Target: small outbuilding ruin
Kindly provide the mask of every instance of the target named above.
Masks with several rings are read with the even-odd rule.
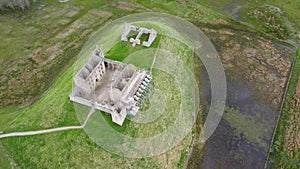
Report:
[[[129,40],[130,43],[132,43],[132,46],[135,47],[137,45],[141,45],[146,47],[150,47],[153,42],[157,36],[157,34],[156,30],[152,29],[142,28],[131,25],[127,23],[124,24],[123,32],[121,36],[121,40],[126,42],[128,41],[128,37],[130,34],[131,33],[138,33],[136,37],[134,38],[131,37]],[[144,34],[146,34],[148,35],[148,39],[145,41],[144,41],[141,43],[140,37]]]

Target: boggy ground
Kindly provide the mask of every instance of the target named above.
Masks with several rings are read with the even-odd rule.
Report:
[[[217,129],[213,135],[205,145],[196,144],[194,147],[194,152],[189,163],[188,168],[263,168],[268,155],[269,148],[276,122],[279,115],[282,101],[289,76],[291,67],[295,52],[292,48],[282,45],[252,33],[226,28],[212,29],[203,25],[202,29],[206,34],[215,46],[221,58],[225,71],[227,79],[227,101],[225,111],[222,119]],[[201,101],[204,105],[209,104],[209,91],[210,89],[206,73],[202,73],[202,85],[200,90],[202,95]],[[207,112],[207,106],[204,106],[204,112]]]
[[[226,29],[211,30],[203,27],[203,30],[215,46],[219,53],[228,78],[245,84],[257,91],[265,93],[256,98],[263,103],[268,105],[277,110],[280,108],[280,102],[282,98],[286,82],[290,72],[292,61],[295,55],[295,51],[291,48],[279,44],[275,42],[251,33]]]

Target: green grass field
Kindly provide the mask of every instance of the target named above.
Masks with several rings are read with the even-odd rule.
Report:
[[[195,1],[130,1],[126,2],[108,1],[89,1],[73,0],[66,3],[60,3],[50,0],[38,0],[30,10],[14,12],[10,11],[0,15],[0,101],[1,105],[0,116],[0,131],[10,132],[35,130],[74,125],[80,125],[72,102],[69,101],[68,96],[72,89],[72,77],[75,69],[73,64],[78,57],[79,52],[86,41],[94,32],[107,23],[122,16],[133,13],[147,11],[154,11],[172,14],[186,19],[194,23],[198,23],[212,28],[226,26],[232,28],[250,31],[277,39],[283,40],[288,37],[295,36],[290,27],[286,27],[286,20],[291,21],[299,31],[300,25],[299,3],[295,1],[282,1],[278,0],[270,1],[240,1],[234,0],[228,1],[222,0],[216,1],[206,0],[200,4]],[[109,153],[94,143],[82,129],[74,131],[66,131],[35,136],[0,139],[0,168],[134,168],[181,168],[185,166],[194,134],[190,134],[177,146],[168,152],[152,158],[130,159]],[[289,157],[283,147],[284,135],[289,124],[285,121],[289,119],[290,114],[297,113],[290,109],[291,101],[294,94],[299,72],[299,51],[298,53],[281,117],[283,118],[278,127],[273,148],[276,153],[273,153],[271,159],[275,167],[296,167],[299,157]],[[219,10],[230,6],[233,4],[246,5],[245,10],[241,14],[242,20],[254,25],[259,25],[254,28],[244,27],[231,20]],[[125,43],[119,43],[107,53],[107,57],[121,61],[130,53],[143,49],[137,46],[133,51],[130,45]],[[279,7],[284,11],[283,17],[270,13],[259,19],[246,15],[266,3]],[[126,119],[125,125],[132,130],[127,130],[111,124],[116,129],[125,134],[141,137],[144,133],[133,123]],[[170,84],[174,80],[166,74],[156,71],[161,79],[169,79]],[[156,127],[152,134],[162,131],[163,127]],[[275,17],[274,22],[263,22],[269,17]],[[102,114],[109,123],[110,116]],[[165,85],[161,89],[171,91]],[[274,24],[285,29],[274,28]],[[159,45],[157,40],[153,45]],[[164,121],[167,125],[171,121]],[[178,44],[173,44],[175,49]],[[186,51],[186,55],[192,54]],[[186,61],[191,64],[194,61]],[[168,110],[173,111],[172,106]]]
[[[83,130],[76,131],[67,131],[41,135],[16,138],[6,138],[1,140],[2,147],[6,147],[0,152],[6,158],[5,154],[9,154],[14,159],[13,164],[21,168],[80,168],[84,167],[89,168],[101,167],[110,168],[121,168],[125,166],[130,166],[136,168],[143,166],[147,168],[160,168],[166,165],[172,168],[182,168],[189,154],[181,152],[188,152],[191,147],[192,137],[191,133],[179,144],[175,148],[168,152],[156,157],[143,159],[129,159],[112,154],[102,149],[90,140]],[[52,128],[64,126],[80,125],[72,103],[69,99],[68,96],[72,89],[72,79],[76,65],[74,65],[64,72],[41,98],[31,106],[24,110],[17,107],[9,107],[3,110],[0,116],[8,120],[5,112],[17,112],[6,114],[12,116],[11,121],[14,116],[19,116],[11,124],[7,123],[3,123],[1,127],[4,128],[6,133],[18,131],[27,131]],[[154,135],[171,125],[174,118],[170,118],[166,115],[148,126],[137,125],[127,120],[122,128],[111,123],[110,116],[102,114],[111,125],[121,133],[132,136],[146,136],[149,134]],[[128,54],[139,51],[145,47],[138,47],[133,50],[130,44],[122,42],[115,45],[108,53],[107,57],[112,59],[121,60],[125,59]],[[176,88],[171,77],[167,74],[157,72],[158,85],[160,86],[160,90],[166,91],[168,93],[173,93]],[[168,45],[173,46],[172,50],[176,53],[181,53],[181,58],[193,57],[192,53],[187,49],[185,54],[181,51],[180,42],[178,42],[167,40]],[[177,96],[168,97],[172,98],[165,111],[170,115],[176,117],[176,111],[178,108],[180,99],[176,101]],[[161,37],[160,35],[157,40],[153,45],[157,46]],[[126,50],[121,55],[117,55],[121,50]],[[168,79],[169,83],[162,83]]]

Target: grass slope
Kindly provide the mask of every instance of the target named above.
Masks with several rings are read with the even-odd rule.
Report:
[[[14,160],[17,166],[21,168],[125,168],[129,167],[138,168],[142,167],[147,168],[161,168],[168,165],[171,168],[181,168],[185,163],[192,140],[192,133],[177,146],[168,152],[156,157],[141,159],[129,159],[112,154],[102,149],[90,140],[83,130],[77,130],[75,131],[67,131],[27,137],[9,138],[1,139],[0,143]],[[72,89],[72,80],[75,64],[60,76],[51,88],[36,102],[31,106],[23,111],[19,117],[5,130],[5,132],[24,131],[44,129],[63,126],[80,125],[77,119],[76,113],[73,107],[73,103],[69,100],[68,95]],[[147,130],[140,130],[140,127],[127,120],[126,124],[119,132],[133,136],[138,136],[151,133],[157,134],[158,129],[162,130],[166,124],[159,123],[158,128],[151,128]],[[110,50],[107,57],[122,60],[131,52],[140,50],[144,47],[138,47],[129,52],[132,48],[130,44],[121,42]],[[187,50],[185,52],[181,51],[180,43],[173,40],[169,40],[164,43],[170,43],[167,45],[173,46],[172,50],[181,54],[181,58],[188,58],[192,53]],[[161,82],[167,79],[172,83],[172,79],[160,72]],[[175,87],[171,88],[162,82],[162,89],[172,92]],[[117,57],[114,54],[119,53],[120,49],[128,51]],[[177,106],[169,106],[168,113],[172,113]],[[160,39],[160,35],[154,45],[157,46]],[[106,119],[110,122],[110,116],[104,115]],[[162,120],[170,125],[170,121]],[[176,103],[173,99],[172,103]]]
[[[299,121],[300,107],[296,100],[299,99],[299,95],[297,95],[299,89],[300,65],[300,50],[298,49],[297,56],[295,59],[294,65],[291,76],[283,107],[279,121],[275,131],[275,138],[273,143],[271,156],[270,160],[272,168],[288,168],[295,169],[300,167],[300,158],[299,135],[300,135],[299,128],[300,126]],[[291,142],[288,140],[292,140]]]
[[[0,94],[1,98],[9,100],[8,104],[30,103],[34,99],[27,99],[29,95],[35,98],[49,88],[61,73],[71,64],[88,36],[102,24],[108,20],[139,11],[155,11],[174,14],[194,22],[208,23],[216,25],[229,23],[224,15],[209,8],[224,8],[237,0],[227,1],[223,0],[215,1],[208,0],[200,4],[194,1],[132,1],[128,2],[104,1],[89,1],[73,0],[66,3],[57,3],[51,0],[38,1],[30,11],[0,14],[0,36],[2,40],[0,43],[1,63],[0,76],[1,92],[9,92],[4,95]],[[136,160],[132,159],[124,159],[106,152],[86,140],[90,139],[81,131],[72,131],[32,137],[13,139],[6,139],[0,142],[1,147],[9,150],[0,150],[0,156],[4,163],[0,167],[7,168],[10,156],[22,168],[62,168],[105,167],[109,166],[134,168],[141,167],[149,167],[158,168],[165,163],[161,162],[174,158],[169,155],[179,150],[175,149],[168,154],[161,155],[157,158]],[[64,73],[45,96],[32,106],[27,108],[14,106],[1,107],[0,116],[0,130],[12,131],[17,130],[21,131],[35,129],[51,128],[63,125],[74,125],[78,124],[76,117],[71,104],[68,100],[67,95],[70,91],[72,86],[64,81],[69,76]],[[286,12],[289,19],[299,27],[299,3],[295,1],[268,1],[261,0],[257,1],[247,1],[248,4],[256,6],[267,2],[279,7]],[[61,56],[61,58],[48,63],[58,63],[56,67],[52,65],[47,67],[40,64],[47,60],[49,56]],[[241,4],[246,3],[246,0],[241,0]],[[65,86],[58,91],[58,86]],[[15,123],[10,126],[16,117]],[[58,94],[65,91],[65,94]],[[8,96],[15,96],[8,99]],[[17,79],[17,83],[12,79]],[[21,86],[25,84],[30,86]]]

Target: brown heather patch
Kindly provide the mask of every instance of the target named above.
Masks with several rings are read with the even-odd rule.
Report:
[[[44,43],[38,46],[34,49],[28,55],[17,61],[15,65],[6,69],[0,77],[0,84],[1,88],[0,93],[0,105],[4,106],[12,104],[21,104],[30,101],[32,101],[40,95],[51,83],[56,76],[65,65],[69,64],[71,59],[76,57],[78,53],[75,53],[75,51],[79,52],[79,50],[84,43],[83,39],[87,39],[89,34],[96,28],[111,16],[111,13],[100,10],[91,10],[71,24],[59,31],[56,36],[51,36],[48,40],[49,43]],[[79,11],[75,10],[68,11],[67,9],[54,12],[56,14],[49,16],[45,16],[45,20],[53,17],[59,20],[66,20],[62,15],[72,16],[76,15]],[[48,30],[52,33],[56,35],[57,29],[52,30]],[[29,30],[25,26],[24,30]],[[73,55],[66,54],[71,52]]]
[[[238,79],[246,83],[264,95],[258,98],[260,100],[264,103],[270,105],[276,109],[279,109],[280,104],[284,91],[286,83],[288,79],[291,63],[284,55],[287,54],[292,56],[293,52],[288,50],[278,49],[273,42],[262,37],[256,36],[252,34],[243,32],[238,32],[228,29],[221,29],[211,30],[205,27],[203,30],[211,40],[215,46],[221,58],[223,65],[229,76],[233,79]]]
[[[298,80],[297,87],[294,95],[293,98],[290,112],[288,113],[291,113],[290,120],[288,120],[288,123],[285,135],[284,148],[284,149],[290,157],[295,158],[296,152],[297,154],[300,150],[300,80]],[[300,79],[300,76],[297,78]]]

